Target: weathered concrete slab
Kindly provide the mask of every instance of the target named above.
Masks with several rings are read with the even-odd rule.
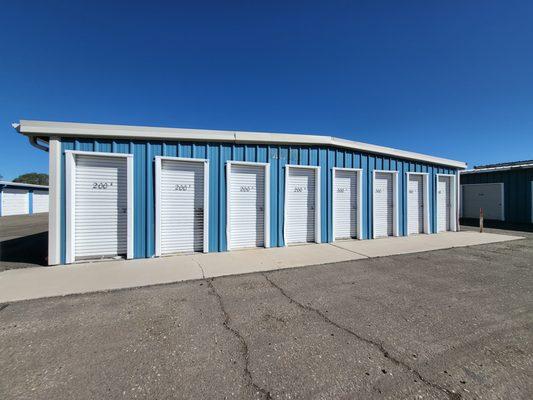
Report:
[[[434,235],[414,235],[406,237],[394,237],[360,241],[356,240],[338,241],[335,245],[368,257],[377,257],[420,252],[459,247],[493,243],[521,239],[524,237],[466,231],[463,232],[445,232]]]
[[[62,266],[44,267],[10,270],[0,273],[0,302],[11,302],[21,300],[68,295],[72,294],[94,292],[135,287],[197,279],[202,279],[202,274],[200,268],[193,258],[189,257],[166,257],[154,259],[107,261]]]
[[[365,258],[367,257],[355,254],[347,250],[336,247],[329,244],[310,244],[304,245],[291,246],[284,248],[278,248],[243,250],[221,253],[201,254],[194,257],[202,267],[206,277],[214,277],[264,271],[268,271],[280,269],[339,262]]]
[[[499,242],[519,239],[522,237],[487,233],[467,232],[449,233],[434,235],[426,235],[358,241],[359,240],[339,241],[333,244],[312,244],[282,248],[256,249],[219,253],[183,255],[149,259],[108,261],[49,267],[36,267],[4,271],[0,273],[0,303],[32,299],[137,287],[230,275],[260,272],[362,259],[369,257],[377,257]]]

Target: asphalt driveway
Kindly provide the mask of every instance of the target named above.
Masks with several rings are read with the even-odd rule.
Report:
[[[258,398],[341,398],[528,399],[533,397],[533,235],[526,234],[528,239],[502,243],[348,262],[313,267],[181,283],[155,287],[23,302],[0,306],[0,399],[185,398],[189,399]]]

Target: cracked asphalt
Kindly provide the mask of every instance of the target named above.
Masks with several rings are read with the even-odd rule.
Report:
[[[93,399],[97,398],[202,399],[332,399],[529,399],[533,396],[533,235],[525,232],[526,240],[356,261],[289,270],[212,279],[145,288],[31,301],[0,305],[0,399]]]

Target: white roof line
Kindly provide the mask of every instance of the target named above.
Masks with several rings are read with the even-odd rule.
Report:
[[[16,186],[21,187],[27,187],[45,189],[49,190],[49,186],[33,184],[21,183],[17,182],[1,181],[0,180],[0,185]]]
[[[533,168],[533,163],[529,163],[525,164],[522,164],[512,165],[497,167],[481,168],[461,171],[461,174],[485,173],[490,172],[506,171],[507,170],[520,169]]]
[[[14,127],[17,131],[28,136],[93,137],[112,139],[126,139],[131,138],[160,140],[169,139],[174,140],[211,141],[241,143],[267,143],[278,144],[323,145],[350,149],[436,164],[458,168],[466,168],[466,163],[458,161],[407,151],[342,139],[329,136],[295,134],[248,132],[213,130],[135,126],[60,122],[21,120],[18,125]]]

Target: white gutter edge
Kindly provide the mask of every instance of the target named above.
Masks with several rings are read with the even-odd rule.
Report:
[[[49,186],[33,184],[21,183],[17,182],[1,181],[0,180],[0,185],[10,186],[23,187],[33,188],[44,189],[49,189]]]
[[[533,163],[528,163],[530,164],[521,164],[509,166],[502,167],[498,167],[484,168],[468,170],[460,171],[461,174],[466,174],[464,175],[479,173],[486,173],[504,171],[518,169],[524,169],[533,168]]]
[[[180,140],[213,141],[239,143],[257,143],[315,145],[324,145],[357,150],[390,156],[420,161],[457,168],[466,168],[466,163],[458,161],[375,145],[358,142],[329,136],[296,134],[272,133],[191,129],[97,124],[58,122],[25,120],[21,120],[18,124],[14,123],[13,127],[20,133],[30,136],[55,136],[76,137],[80,136],[89,137],[132,139],[148,139],[161,140],[165,139]]]

